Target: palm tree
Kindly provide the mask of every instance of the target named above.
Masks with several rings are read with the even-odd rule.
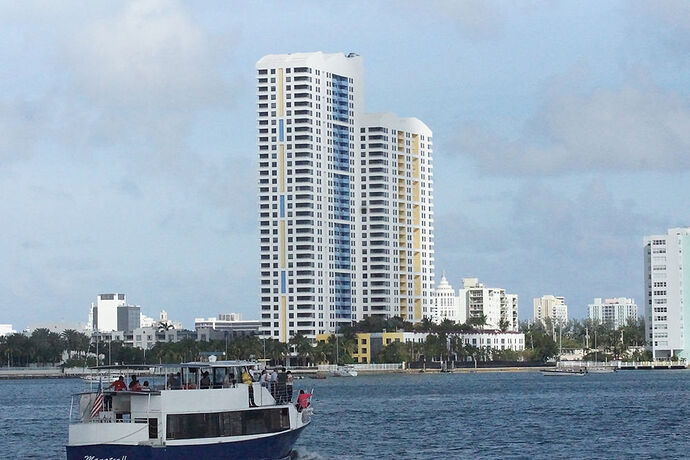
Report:
[[[293,347],[295,352],[297,353],[298,359],[301,363],[307,362],[310,358],[313,350],[311,343],[308,338],[298,333],[290,339],[289,344]]]

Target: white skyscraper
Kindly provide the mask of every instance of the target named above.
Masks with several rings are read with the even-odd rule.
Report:
[[[595,298],[592,304],[588,304],[588,318],[597,322],[608,324],[615,329],[626,325],[629,319],[637,320],[638,314],[638,307],[634,300],[630,298],[621,297],[619,298],[613,298],[602,300],[602,298]]]
[[[565,298],[561,296],[547,295],[541,296],[543,297],[533,299],[533,317],[535,322],[538,321],[544,323],[547,318],[550,318],[555,324],[565,324],[568,320],[567,304],[565,302]]]
[[[685,293],[690,285],[690,228],[674,228],[668,230],[667,235],[653,235],[644,237],[645,302],[645,314],[646,336],[654,358],[668,358],[675,355],[686,358],[690,358],[690,336],[684,333],[690,326],[690,299],[686,300]]]
[[[431,139],[431,130],[417,118],[399,118],[390,113],[362,114],[360,132],[360,167],[362,259],[362,315],[400,316],[406,320],[417,321],[426,316],[432,318],[434,273],[433,210],[433,177]]]
[[[362,59],[354,54],[326,54],[319,52],[264,56],[257,63],[260,245],[261,262],[261,318],[263,335],[285,341],[299,333],[313,339],[317,334],[335,331],[341,325],[375,314],[419,319],[430,306],[433,281],[433,229],[431,185],[431,132],[417,119],[400,119],[391,115],[363,115]],[[398,189],[401,177],[404,182],[404,191]],[[404,251],[398,250],[402,238]]]

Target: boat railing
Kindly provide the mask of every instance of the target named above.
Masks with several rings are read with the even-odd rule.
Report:
[[[151,396],[160,395],[160,391],[140,392],[133,392],[127,391],[119,392],[109,391],[99,392],[86,392],[73,394],[71,398],[69,416],[69,424],[82,423],[146,423],[150,417],[151,409]],[[123,398],[127,396],[132,397],[147,397],[146,412],[146,417],[136,418],[132,417],[131,406],[131,400],[129,400],[118,408],[115,407],[115,398]],[[101,410],[94,410],[94,407],[99,403]],[[122,399],[117,402],[122,403]],[[100,403],[97,402],[101,398]]]

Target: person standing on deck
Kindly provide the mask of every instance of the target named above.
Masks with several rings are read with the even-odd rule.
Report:
[[[248,370],[244,369],[246,370],[242,373],[242,383],[248,385],[249,403],[249,407],[258,407],[255,402],[254,398],[253,383],[252,378]]]
[[[293,390],[294,378],[291,372],[292,371],[287,371],[286,376],[286,400],[287,402],[291,402],[293,394]]]
[[[277,374],[277,380],[276,384],[277,386],[276,390],[277,398],[276,402],[279,404],[284,404],[287,400],[287,387],[286,389],[287,381],[287,377],[286,370],[283,366],[280,373]]]
[[[277,390],[277,386],[278,374],[276,369],[274,368],[271,373],[270,376],[270,390],[271,394],[274,398],[274,399],[278,400]]]

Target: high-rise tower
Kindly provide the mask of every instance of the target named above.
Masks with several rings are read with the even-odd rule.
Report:
[[[645,301],[645,315],[646,337],[654,359],[677,356],[690,358],[690,333],[684,332],[690,329],[690,298],[684,294],[690,285],[690,228],[674,228],[668,230],[667,235],[653,235],[644,237]]]
[[[420,319],[430,306],[433,283],[433,215],[431,167],[431,131],[417,119],[399,119],[391,115],[363,115],[362,59],[355,54],[325,54],[320,52],[264,56],[257,63],[259,185],[261,312],[263,335],[285,341],[298,333],[313,339],[318,334],[336,331],[340,326],[373,314]]]
[[[434,272],[432,133],[426,125],[416,118],[399,118],[389,113],[376,114],[363,114],[360,130],[360,157],[362,247],[362,314],[396,316],[411,321],[421,320],[425,316],[432,317]]]

